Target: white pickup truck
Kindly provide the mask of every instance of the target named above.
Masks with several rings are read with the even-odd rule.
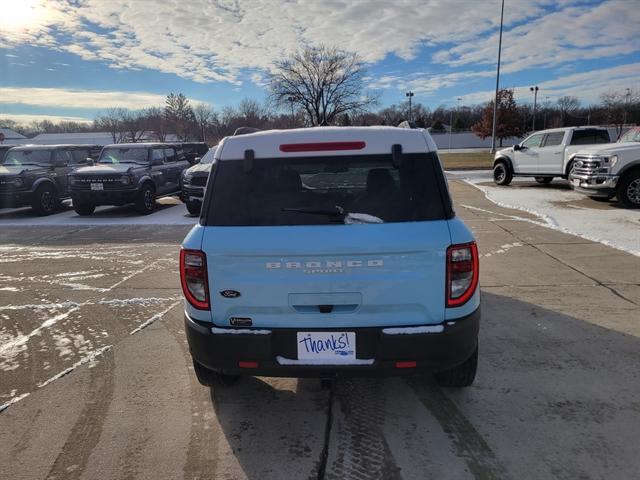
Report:
[[[608,129],[603,127],[570,127],[539,131],[532,134],[519,144],[512,147],[500,150],[495,154],[493,171],[495,184],[506,185],[510,184],[514,176],[530,176],[540,183],[550,183],[554,177],[568,178],[572,168],[575,154],[586,145],[610,143],[612,141]]]
[[[585,194],[597,200],[608,200],[616,196],[621,204],[627,208],[640,208],[640,127],[628,131],[615,143],[581,150],[574,155],[574,167],[570,175],[570,179],[575,191]]]

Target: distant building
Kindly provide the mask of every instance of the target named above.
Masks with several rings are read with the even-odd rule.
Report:
[[[6,128],[0,128],[0,132],[4,137],[4,141],[0,143],[6,145],[10,145],[28,143],[28,138],[10,129]]]
[[[87,132],[85,133],[44,133],[27,140],[30,144],[50,145],[59,144],[77,144],[106,145],[114,143],[112,134],[108,132]],[[158,142],[157,136],[151,132],[145,132],[138,142]],[[167,142],[179,142],[178,137],[173,134],[167,134],[165,140]]]

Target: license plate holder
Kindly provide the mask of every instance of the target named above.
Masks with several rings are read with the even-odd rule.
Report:
[[[353,363],[356,359],[356,332],[327,331],[315,332],[304,331],[302,332],[297,332],[297,344],[298,360],[305,361],[316,364],[346,364]]]
[[[100,191],[104,190],[104,186],[103,183],[91,183],[90,185],[90,189],[93,191]]]

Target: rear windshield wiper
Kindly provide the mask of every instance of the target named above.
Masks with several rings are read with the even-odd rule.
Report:
[[[288,207],[282,208],[282,212],[292,212],[305,214],[318,215],[322,215],[340,218],[340,219],[344,219],[347,214],[343,208],[336,205],[334,209],[324,209],[306,208]]]

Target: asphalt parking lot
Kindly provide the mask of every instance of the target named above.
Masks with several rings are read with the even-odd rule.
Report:
[[[93,479],[97,478],[344,479],[461,479],[636,478],[640,469],[637,442],[640,417],[640,257],[543,226],[531,213],[498,207],[470,184],[454,180],[451,185],[457,212],[474,231],[480,244],[483,305],[478,376],[472,388],[457,391],[440,388],[428,377],[380,379],[338,379],[327,389],[314,379],[243,378],[237,385],[205,389],[195,380],[183,332],[177,266],[177,248],[191,220],[181,225],[32,225],[14,220],[0,228],[0,406],[0,478]]]

